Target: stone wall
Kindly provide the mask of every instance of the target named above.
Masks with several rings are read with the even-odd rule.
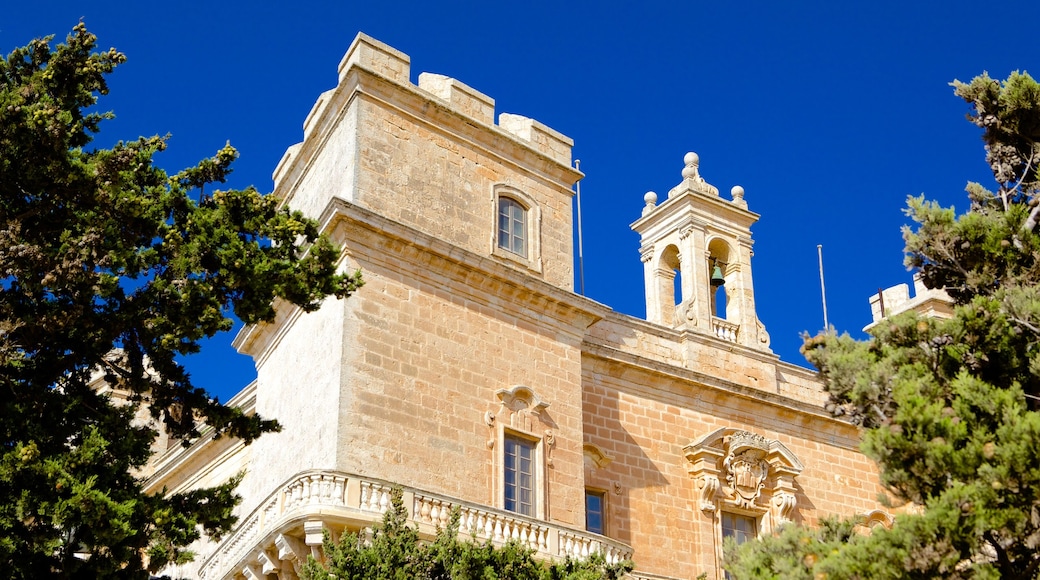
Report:
[[[703,572],[720,579],[721,511],[755,517],[761,534],[788,520],[812,524],[825,514],[862,515],[876,510],[879,487],[873,465],[857,451],[858,431],[822,411],[826,396],[813,372],[780,361],[768,348],[768,336],[754,311],[749,229],[757,216],[747,211],[742,188],[727,202],[697,174],[696,156],[687,155],[683,189],[659,206],[649,197],[641,224],[650,290],[663,288],[659,302],[684,318],[637,320],[573,293],[571,186],[582,175],[570,166],[570,139],[527,117],[505,114],[494,124],[494,100],[451,78],[423,73],[413,85],[408,56],[361,34],[341,62],[338,87],[322,95],[304,123],[304,141],[289,148],[275,172],[276,192],[289,205],[317,218],[343,250],[342,269],[362,269],[366,284],[347,301],[329,300],[314,314],[279,304],[277,320],[243,330],[234,344],[256,360],[255,410],[283,422],[283,432],[263,437],[246,450],[211,441],[163,457],[155,483],[183,490],[246,466],[241,512],[247,522],[222,545],[201,550],[208,578],[232,578],[244,569],[289,571],[299,558],[274,545],[301,544],[318,553],[321,526],[367,526],[383,506],[362,491],[403,485],[421,506],[466,505],[486,521],[503,521],[503,440],[514,435],[535,446],[537,507],[517,528],[550,530],[555,542],[609,546],[618,554],[633,552],[639,578],[692,578]],[[527,204],[531,236],[527,258],[501,251],[496,245],[496,195],[509,195]],[[726,283],[739,307],[724,327],[708,309],[706,258],[726,261]],[[672,286],[656,284],[672,275],[673,260],[656,242],[683,246],[691,277],[677,306]],[[605,494],[606,538],[583,532],[585,491]],[[543,550],[558,557],[579,544],[572,544]],[[712,241],[726,233],[731,254]]]
[[[753,390],[733,390],[709,386],[681,377],[664,375],[652,369],[602,357],[586,355],[583,366],[583,397],[586,440],[612,459],[605,467],[585,467],[588,486],[607,490],[608,518],[607,535],[631,545],[640,570],[682,578],[692,578],[703,572],[715,573],[718,547],[717,512],[703,512],[691,463],[684,455],[684,448],[699,438],[721,428],[744,430],[784,444],[805,466],[794,479],[796,505],[790,519],[811,525],[823,514],[863,515],[879,507],[875,499],[881,490],[873,463],[859,453],[856,428],[828,417],[821,410],[808,411],[778,397],[759,398]],[[770,509],[769,496],[763,494],[758,503],[762,511],[736,510],[761,517]],[[718,509],[727,509],[720,499]]]

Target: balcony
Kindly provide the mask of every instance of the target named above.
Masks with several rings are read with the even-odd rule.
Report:
[[[299,474],[262,502],[258,508],[242,519],[236,530],[227,536],[200,566],[199,575],[202,580],[228,580],[243,576],[247,578],[268,578],[271,573],[278,578],[295,578],[296,569],[311,555],[320,555],[323,528],[336,532],[366,528],[379,522],[390,503],[391,484],[339,472],[315,471]],[[535,551],[537,556],[545,558],[583,558],[595,553],[602,553],[607,561],[613,563],[632,558],[632,550],[629,546],[589,532],[569,529],[556,524],[435,494],[402,486],[404,504],[409,510],[409,521],[418,527],[420,534],[431,537],[448,523],[452,510],[458,506],[460,513],[460,535],[500,543],[515,540]]]

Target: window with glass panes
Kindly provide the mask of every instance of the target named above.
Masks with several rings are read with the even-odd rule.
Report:
[[[529,516],[534,516],[536,505],[535,482],[535,442],[513,436],[506,436],[504,448],[504,506],[506,510]]]
[[[757,519],[754,517],[737,514],[721,512],[721,520],[722,534],[723,538],[733,538],[738,545],[746,542],[757,537]],[[727,580],[731,578],[729,572],[725,572],[725,577]]]
[[[604,493],[590,490],[586,490],[586,530],[598,534],[604,534]]]
[[[527,257],[527,238],[526,223],[527,211],[519,202],[507,197],[500,197],[498,201],[498,247],[524,257]]]

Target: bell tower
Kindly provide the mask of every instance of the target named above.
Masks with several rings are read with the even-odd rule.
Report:
[[[644,267],[647,320],[667,327],[712,335],[722,340],[769,352],[769,336],[756,314],[751,270],[752,242],[750,228],[760,216],[748,210],[742,186],[734,186],[731,190],[732,199],[727,201],[720,196],[717,188],[705,181],[699,172],[699,156],[692,152],[685,155],[681,182],[669,191],[667,199],[659,204],[657,193],[647,192],[642,217],[630,226],[641,236],[640,252]]]

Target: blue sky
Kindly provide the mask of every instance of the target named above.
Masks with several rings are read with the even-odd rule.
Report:
[[[753,268],[758,312],[781,359],[801,365],[799,333],[823,328],[816,247],[823,244],[830,324],[858,336],[870,319],[868,297],[880,288],[911,281],[902,264],[901,228],[906,196],[920,194],[964,209],[966,181],[992,182],[977,129],[963,119],[969,108],[952,94],[951,79],[968,80],[985,70],[996,78],[1035,67],[1040,50],[1031,31],[1040,20],[1040,2],[855,2],[523,2],[255,2],[18,2],[0,13],[0,52],[6,53],[34,37],[56,34],[60,40],[82,17],[104,47],[115,46],[130,59],[110,78],[111,94],[101,102],[118,117],[104,125],[96,143],[102,146],[141,135],[173,134],[158,162],[172,172],[212,154],[228,140],[242,152],[230,185],[272,189],[270,174],[285,149],[302,138],[302,122],[317,96],[337,83],[336,65],[359,30],[411,55],[413,81],[424,70],[453,77],[496,99],[496,111],[530,116],[575,139],[574,157],[581,160],[586,295],[623,313],[644,316],[643,278],[637,237],[627,226],[639,216],[646,190],[664,194],[679,182],[684,152],[695,151],[701,156],[701,174],[724,193],[739,183],[751,210],[763,216],[756,226]],[[214,340],[187,362],[197,383],[226,399],[252,378],[252,361],[230,350],[230,335]]]

